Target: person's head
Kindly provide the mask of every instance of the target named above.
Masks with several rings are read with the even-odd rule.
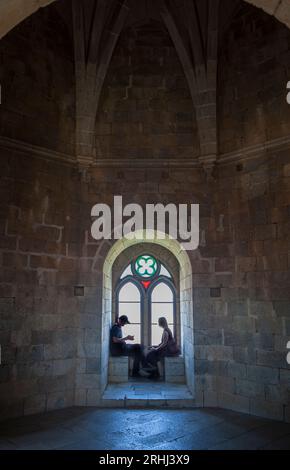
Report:
[[[166,319],[165,317],[161,317],[160,319],[159,317],[158,323],[160,327],[164,328],[168,328],[168,324]]]
[[[130,321],[129,321],[127,316],[125,315],[121,315],[123,316],[119,317],[118,322],[122,327],[128,324],[130,324]]]

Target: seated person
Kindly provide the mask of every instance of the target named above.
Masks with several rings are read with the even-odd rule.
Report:
[[[126,344],[126,341],[134,341],[134,336],[128,336],[123,339],[122,331],[122,327],[130,323],[127,316],[124,315],[117,319],[116,323],[112,327],[110,333],[110,351],[112,356],[132,356],[134,359],[132,375],[134,377],[140,377],[140,363],[143,359],[143,353],[142,348],[140,344]],[[144,376],[148,377],[149,374],[142,370],[141,376],[145,377]]]
[[[150,373],[149,378],[159,378],[158,363],[163,357],[170,356],[176,356],[180,354],[180,350],[175,340],[171,331],[168,326],[166,318],[162,317],[158,321],[159,327],[163,328],[163,332],[161,342],[158,346],[152,346],[149,351],[146,357],[146,366],[143,368]]]

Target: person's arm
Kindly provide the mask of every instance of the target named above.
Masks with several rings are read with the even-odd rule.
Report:
[[[167,345],[169,339],[169,335],[167,331],[164,331],[163,335],[162,336],[162,341],[160,345],[155,348],[155,350],[159,351],[160,350],[164,349]]]
[[[126,341],[134,340],[131,338],[133,338],[132,336],[128,336],[124,338],[120,338],[114,337],[112,339],[113,343],[120,343],[118,344],[126,343]]]

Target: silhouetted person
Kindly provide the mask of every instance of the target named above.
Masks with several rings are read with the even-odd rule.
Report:
[[[145,370],[151,372],[149,378],[159,378],[158,363],[163,357],[170,356],[176,356],[180,354],[180,350],[173,336],[173,334],[168,325],[166,318],[162,317],[158,320],[159,327],[163,328],[163,332],[161,342],[158,346],[153,346],[149,348],[149,352],[146,357],[146,363]]]
[[[132,375],[134,377],[139,377],[140,367],[140,363],[143,358],[142,348],[140,344],[126,344],[126,341],[134,341],[134,336],[129,335],[123,338],[122,327],[130,323],[127,316],[124,315],[117,319],[116,323],[112,327],[110,333],[110,351],[112,356],[132,356],[134,359]],[[143,376],[149,375],[145,373],[142,373]]]

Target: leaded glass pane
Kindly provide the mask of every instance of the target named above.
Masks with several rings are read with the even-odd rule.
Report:
[[[162,265],[161,266],[160,275],[171,278],[171,275],[167,269]]]
[[[174,317],[173,310],[173,303],[169,303],[165,304],[161,303],[152,303],[151,311],[152,313],[152,320],[151,318],[152,323],[158,323],[158,318],[162,317],[166,318],[167,322],[172,324],[173,322]]]
[[[131,323],[140,323],[141,321],[140,302],[129,303],[127,302],[120,302],[119,305],[119,316],[126,315]]]
[[[133,275],[132,273],[131,264],[123,271],[123,272],[120,278],[120,279],[124,279],[126,276]]]
[[[119,295],[119,301],[122,302],[129,302],[140,301],[140,292],[136,285],[131,282],[127,282],[120,290]]]
[[[152,302],[173,302],[173,293],[171,289],[166,283],[162,282],[161,281],[154,289],[152,293]]]

